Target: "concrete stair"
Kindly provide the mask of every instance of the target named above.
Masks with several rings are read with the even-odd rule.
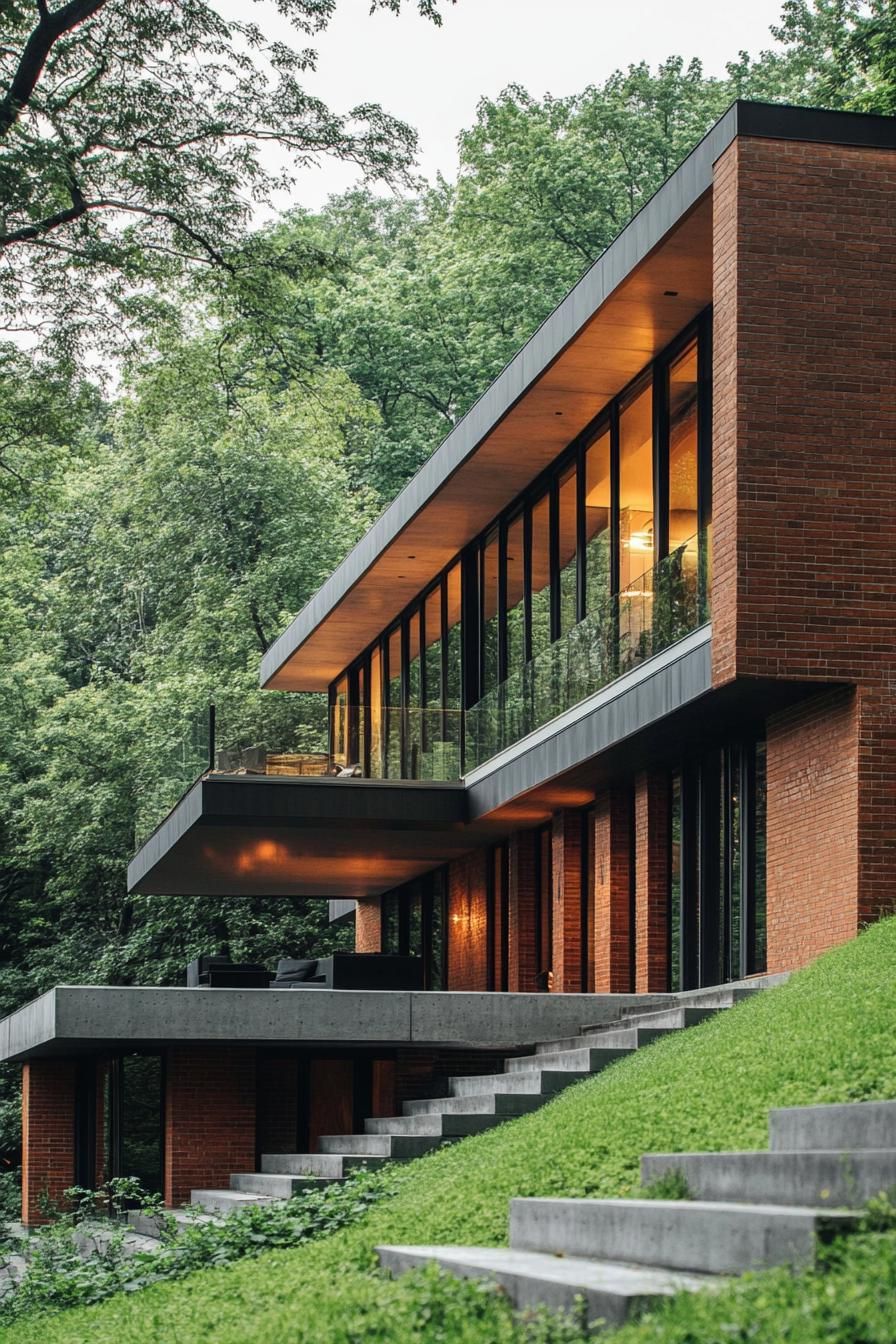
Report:
[[[228,1191],[193,1191],[193,1202],[214,1214],[255,1202],[289,1198],[294,1193],[344,1179],[353,1169],[415,1158],[468,1135],[480,1133],[510,1119],[537,1109],[561,1090],[593,1074],[669,1032],[690,1027],[757,990],[704,990],[699,1002],[688,994],[686,1004],[657,1011],[627,1013],[614,1022],[583,1030],[578,1036],[536,1044],[532,1054],[508,1058],[502,1073],[451,1077],[448,1081],[449,1096],[404,1102],[402,1116],[367,1118],[362,1134],[322,1136],[317,1154],[264,1154],[258,1173],[233,1173]]]
[[[672,1200],[525,1198],[510,1201],[509,1248],[379,1246],[381,1267],[394,1274],[432,1262],[461,1277],[484,1278],[499,1283],[517,1308],[542,1305],[571,1311],[585,1308],[587,1320],[611,1327],[641,1313],[653,1300],[680,1290],[695,1291],[726,1282],[731,1276],[781,1265],[803,1268],[814,1266],[825,1243],[860,1226],[862,1215],[857,1211],[871,1197],[896,1185],[896,1101],[776,1110],[769,1117],[770,1149],[765,1152],[644,1155],[641,1180],[646,1184],[673,1173],[683,1177],[693,1198]]]

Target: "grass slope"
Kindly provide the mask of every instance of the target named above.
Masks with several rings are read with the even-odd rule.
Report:
[[[639,1156],[646,1151],[753,1149],[765,1147],[769,1107],[896,1097],[896,920],[889,919],[821,959],[781,988],[767,992],[686,1032],[668,1037],[570,1089],[539,1111],[400,1168],[392,1179],[398,1191],[349,1229],[310,1245],[164,1284],[92,1307],[22,1322],[2,1334],[12,1344],[113,1344],[179,1344],[211,1337],[218,1344],[436,1344],[498,1344],[517,1338],[509,1313],[489,1295],[472,1286],[450,1287],[431,1275],[394,1283],[371,1273],[378,1242],[501,1244],[506,1236],[508,1199],[513,1195],[620,1196],[637,1190]],[[771,1290],[762,1297],[761,1277],[733,1291],[760,1295],[749,1305],[750,1339],[776,1339],[774,1313],[783,1309]],[[741,1338],[715,1325],[706,1333],[688,1335],[684,1326],[656,1340]],[[640,1342],[659,1326],[649,1322],[627,1337]],[[697,1311],[724,1311],[727,1293]],[[538,1339],[573,1338],[548,1328]],[[771,1334],[762,1333],[763,1309],[769,1314]],[[793,1333],[789,1339],[814,1339],[815,1335]]]

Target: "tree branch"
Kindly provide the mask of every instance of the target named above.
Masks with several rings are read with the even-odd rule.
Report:
[[[0,136],[5,135],[16,122],[22,109],[30,100],[52,48],[63,34],[70,31],[105,6],[108,0],[71,0],[54,13],[50,13],[45,3],[38,0],[40,19],[24,46],[18,66],[6,93],[0,101]]]

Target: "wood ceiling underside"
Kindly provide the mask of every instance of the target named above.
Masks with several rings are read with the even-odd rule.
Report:
[[[712,300],[712,201],[708,194],[624,281],[545,372],[411,522],[268,683],[270,688],[286,690],[323,690],[479,532],[569,444],[608,402]]]

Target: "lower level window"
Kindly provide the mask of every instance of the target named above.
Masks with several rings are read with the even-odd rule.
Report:
[[[766,782],[765,743],[748,738],[706,753],[673,774],[671,784],[671,851],[669,905],[669,949],[670,987],[673,991],[726,982],[764,971],[766,964]]]

